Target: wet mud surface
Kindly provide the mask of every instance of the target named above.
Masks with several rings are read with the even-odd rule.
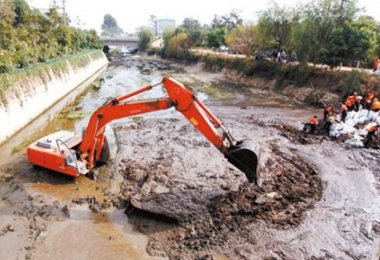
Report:
[[[147,251],[153,255],[167,256],[171,259],[218,259],[223,256],[229,259],[372,259],[376,258],[379,235],[379,213],[374,205],[379,205],[378,191],[374,189],[376,170],[371,166],[378,165],[379,152],[375,150],[348,150],[338,142],[322,135],[316,136],[303,133],[300,128],[270,117],[263,117],[254,109],[218,108],[227,126],[236,137],[248,137],[260,143],[261,166],[258,187],[246,182],[244,175],[226,162],[221,154],[213,147],[181,117],[168,120],[153,119],[128,126],[120,126],[118,130],[123,148],[118,171],[123,177],[121,199],[129,203],[128,217],[140,230],[149,236]],[[164,230],[157,230],[157,218],[168,225]],[[240,114],[237,119],[234,114]]]
[[[134,118],[113,124],[119,138],[121,149],[116,159],[97,169],[92,179],[84,176],[75,179],[65,178],[42,169],[33,169],[23,154],[13,156],[12,160],[0,167],[0,241],[3,245],[0,252],[3,259],[235,259],[378,259],[380,235],[380,154],[378,150],[346,148],[341,142],[322,135],[312,135],[301,132],[302,122],[316,112],[299,106],[273,106],[281,96],[277,93],[261,107],[254,106],[252,100],[243,100],[242,96],[264,91],[244,88],[243,94],[222,94],[225,99],[223,107],[218,99],[207,99],[205,103],[237,140],[249,138],[259,145],[260,159],[258,186],[248,183],[244,174],[228,163],[221,153],[211,144],[177,111],[171,110],[166,113]],[[191,67],[182,73],[171,71],[172,76],[188,84],[195,83],[197,91],[208,93],[215,90],[216,80],[221,74],[200,73],[199,68]],[[157,80],[157,74],[145,75],[144,81]],[[118,77],[109,77],[105,87],[112,88],[111,80]],[[138,83],[137,72],[133,71],[134,79]],[[228,90],[224,87],[218,95]]]
[[[151,235],[147,251],[153,253],[163,251],[172,259],[195,259],[210,254],[207,252],[218,252],[222,255],[229,254],[232,247],[242,243],[252,243],[257,239],[252,226],[257,223],[264,223],[275,229],[289,229],[300,224],[306,211],[314,207],[315,203],[322,198],[323,186],[316,169],[293,148],[283,147],[275,141],[271,141],[261,148],[263,157],[258,186],[247,182],[244,175],[226,162],[222,155],[212,147],[194,130],[188,127],[184,119],[173,120],[151,120],[118,129],[121,143],[131,145],[134,153],[127,159],[121,159],[119,163],[119,171],[123,178],[121,193],[124,199],[131,203],[129,218],[138,225],[144,210],[172,223],[172,228]],[[139,226],[140,231],[149,233],[154,223],[148,224],[144,223]],[[151,134],[153,127],[163,126],[162,130]],[[239,124],[241,126],[252,120],[248,117]],[[158,147],[167,147],[163,150],[151,148],[159,143]],[[236,127],[232,127],[232,132],[242,132]],[[255,130],[259,132],[266,131],[264,128]],[[227,121],[231,126],[237,122]]]

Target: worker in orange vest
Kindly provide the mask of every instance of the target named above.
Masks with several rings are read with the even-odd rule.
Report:
[[[354,92],[353,95],[353,110],[357,112],[358,111],[359,111],[361,101],[362,97],[360,96],[358,96],[357,92]]]
[[[365,99],[364,104],[364,108],[369,110],[370,109],[371,109],[374,97],[374,92],[373,90],[369,90],[369,91],[366,96]]]
[[[330,116],[335,114],[335,111],[333,106],[329,105],[325,107],[324,112],[324,120],[325,120]]]
[[[347,114],[347,109],[346,105],[342,102],[340,102],[341,109],[340,110],[341,116],[341,120],[344,124],[345,122],[345,121]]]
[[[310,124],[310,133],[313,134],[314,134],[314,133],[316,129],[317,123],[318,125],[318,120],[316,114],[314,117],[310,118],[309,122]]]
[[[350,111],[354,110],[354,107],[355,99],[353,95],[349,96],[346,99],[345,104],[349,112]]]
[[[377,112],[380,110],[380,101],[376,98],[374,98],[371,108],[372,111]]]
[[[334,125],[332,124],[336,122],[336,116],[334,115],[330,115],[325,121],[324,128],[327,134],[329,134],[331,129],[331,126]]]
[[[377,71],[379,67],[379,58],[377,57],[375,57],[373,63],[373,72]]]
[[[379,128],[379,124],[376,123],[376,124],[369,127],[368,132],[365,139],[364,140],[364,146],[367,148],[369,148],[372,143],[374,142],[376,137],[378,133]]]

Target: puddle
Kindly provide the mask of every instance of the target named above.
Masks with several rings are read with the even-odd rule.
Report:
[[[147,259],[164,259],[162,258],[155,258],[148,255],[145,251],[147,240],[144,236],[133,231],[132,227],[128,224],[128,220],[123,211],[117,210],[109,211],[96,214],[91,212],[84,206],[77,206],[70,210],[70,219],[51,226],[45,233],[40,235],[45,238],[41,244],[33,255],[33,259],[39,259],[43,260],[54,259],[89,259],[98,260],[128,259],[132,260]]]
[[[104,197],[102,190],[107,187],[105,183],[99,183],[92,180],[85,176],[80,176],[74,180],[61,181],[57,175],[57,181],[53,183],[51,182],[40,182],[31,184],[32,188],[37,191],[54,197],[58,199],[70,201],[75,198],[80,198],[95,197],[98,201],[103,201]]]

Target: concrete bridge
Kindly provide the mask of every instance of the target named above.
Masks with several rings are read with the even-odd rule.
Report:
[[[99,39],[103,42],[104,46],[107,46],[111,48],[115,48],[119,49],[126,48],[130,50],[132,50],[138,48],[138,42],[139,40],[137,36],[113,36],[115,37],[107,36],[103,36]]]

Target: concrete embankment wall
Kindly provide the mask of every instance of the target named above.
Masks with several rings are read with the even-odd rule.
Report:
[[[81,54],[86,57],[81,57],[81,62],[76,62],[69,59],[65,60],[59,67],[53,67],[45,66],[42,72],[36,73],[19,80],[14,84],[1,93],[0,108],[0,145],[6,141],[13,135],[35,119],[58,101],[90,79],[95,79],[97,75],[105,69],[108,63],[107,57],[100,51],[97,53]]]

